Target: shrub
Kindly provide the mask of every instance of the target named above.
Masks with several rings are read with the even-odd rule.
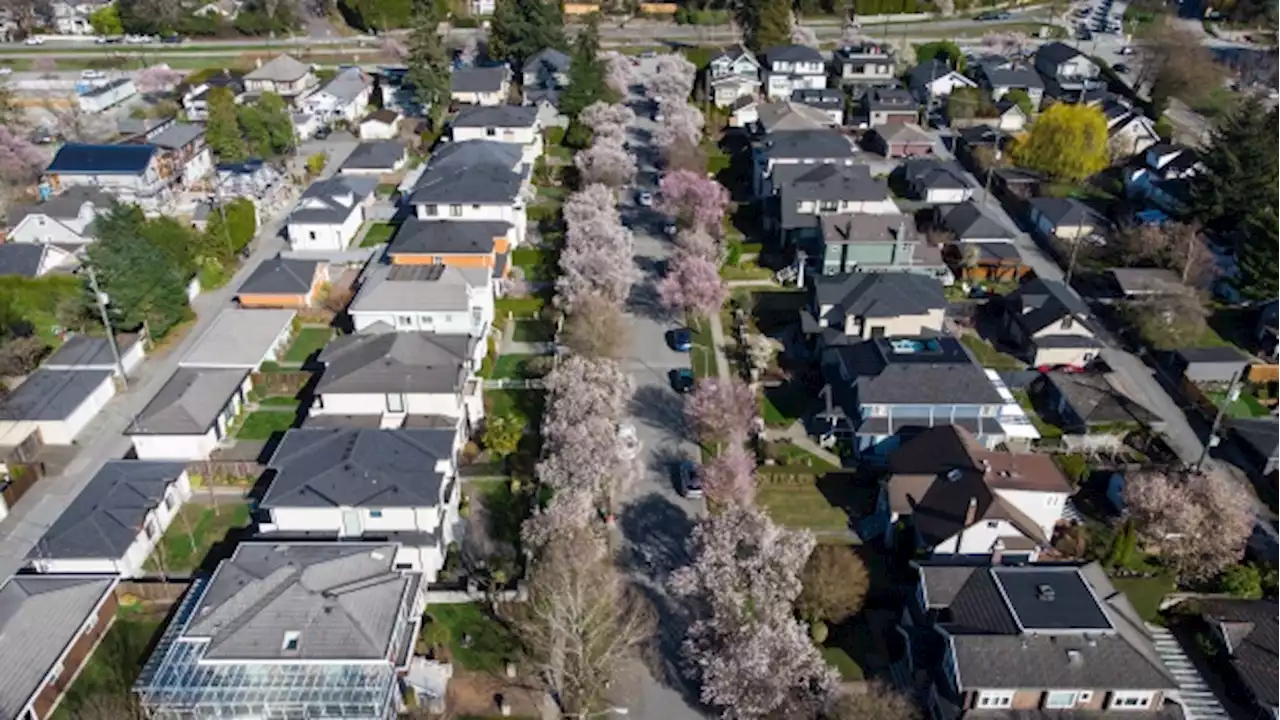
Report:
[[[1234,565],[1227,568],[1219,578],[1220,589],[1234,597],[1245,599],[1260,599],[1263,595],[1261,574],[1256,566],[1251,564]]]

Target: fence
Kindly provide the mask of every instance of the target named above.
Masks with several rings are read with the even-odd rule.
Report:
[[[121,601],[126,595],[130,595],[143,602],[163,604],[173,604],[186,592],[192,582],[189,578],[138,578],[127,580],[123,580],[118,584],[115,592],[117,600]]]
[[[1262,384],[1276,382],[1280,381],[1280,365],[1274,364],[1255,364],[1250,366],[1246,378],[1250,382],[1258,384]]]
[[[277,371],[268,373],[255,372],[252,377],[255,394],[261,396],[296,396],[313,378],[312,373],[301,371]]]
[[[540,378],[532,378],[530,379],[487,379],[483,381],[483,389],[539,390],[545,388],[545,381]]]
[[[2,496],[7,507],[12,509],[29,489],[45,476],[45,471],[43,463],[37,462],[33,463],[6,463],[9,476],[8,484],[4,488]]]

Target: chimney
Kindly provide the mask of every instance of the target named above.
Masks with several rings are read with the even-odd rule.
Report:
[[[997,538],[993,544],[991,550],[991,565],[996,566],[1001,564],[1005,547],[1003,542],[1001,539]]]
[[[257,68],[261,68],[263,64],[261,57],[259,57],[255,59],[255,67]]]
[[[969,527],[975,523],[977,514],[977,500],[976,496],[972,496],[969,500],[965,515],[964,527]]]

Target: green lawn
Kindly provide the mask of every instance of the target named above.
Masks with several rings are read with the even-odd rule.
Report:
[[[687,325],[691,333],[690,365],[695,375],[700,378],[715,376],[717,372],[709,322],[706,318],[691,318]]]
[[[845,511],[831,504],[818,487],[815,477],[813,482],[790,484],[778,482],[760,482],[757,490],[756,503],[765,509],[774,521],[788,527],[803,527],[815,530],[836,531],[849,529],[849,518]]]
[[[327,327],[308,326],[301,329],[285,353],[283,359],[285,363],[300,364],[305,362],[315,353],[327,345],[332,336],[332,330]]]
[[[804,388],[795,383],[788,383],[780,386],[764,388],[761,401],[763,419],[768,427],[787,427],[802,417],[813,404],[813,399]]]
[[[770,442],[766,451],[769,457],[776,459],[778,465],[789,466],[801,466],[810,467],[816,470],[833,470],[838,468],[829,462],[790,442]]]
[[[258,410],[247,415],[234,433],[236,438],[243,440],[268,440],[277,432],[283,432],[293,427],[296,417],[296,413],[277,410]]]
[[[1254,395],[1242,392],[1239,397],[1226,408],[1226,414],[1232,417],[1243,419],[1265,417],[1269,415],[1268,409],[1260,403]],[[1204,394],[1220,409],[1226,401],[1226,391],[1211,391]]]
[[[1173,578],[1163,575],[1149,578],[1136,577],[1122,578],[1112,578],[1115,588],[1127,595],[1134,608],[1145,621],[1155,624],[1163,624],[1159,611],[1159,605],[1164,596],[1174,591],[1175,587]]]
[[[516,322],[513,332],[513,340],[517,342],[526,342],[530,343],[541,342],[550,342],[553,338],[553,330],[550,325],[540,320],[521,320]]]
[[[554,264],[554,253],[536,248],[518,248],[511,252],[511,261],[512,265],[521,269],[526,280],[535,281],[548,281],[554,278],[556,271]]]
[[[381,198],[388,198],[395,194],[398,188],[397,183],[380,183],[375,189],[377,196]]]
[[[421,642],[426,645],[445,645],[453,659],[464,670],[494,673],[502,672],[507,660],[517,658],[519,653],[518,642],[512,633],[498,621],[485,612],[485,606],[479,603],[429,605],[425,614],[422,626]],[[464,635],[469,639],[464,648]]]
[[[1012,356],[997,350],[989,342],[977,335],[970,333],[966,333],[961,337],[961,341],[974,355],[980,365],[985,368],[1000,370],[1019,370],[1027,367],[1025,363]]]
[[[484,506],[488,516],[487,530],[490,537],[495,540],[514,547],[518,546],[520,535],[520,528],[526,516],[529,507],[527,495],[518,492],[512,493],[509,480],[501,480],[469,481],[465,487],[467,495],[476,499]]]
[[[257,401],[259,405],[275,407],[290,407],[297,408],[301,402],[295,397],[289,396],[269,396],[261,398]]]
[[[1027,391],[1022,389],[1010,389],[1011,394],[1015,397],[1040,435],[1042,439],[1060,438],[1063,434],[1063,429],[1042,419],[1035,407]]]
[[[516,318],[534,318],[540,314],[546,302],[542,297],[533,296],[529,297],[518,298],[508,297],[495,299],[495,314],[499,320],[504,320],[509,313]]]
[[[52,717],[56,720],[68,720],[92,713],[91,708],[132,707],[134,702],[131,689],[146,659],[148,646],[163,623],[163,615],[151,615],[123,608],[117,612],[115,620],[66,693]],[[107,700],[114,697],[118,702]]]
[[[720,273],[721,278],[725,280],[767,280],[772,277],[773,271],[767,268],[758,267],[753,261],[743,261],[738,265],[727,265],[721,268]]]
[[[846,651],[838,647],[822,647],[821,651],[826,662],[837,670],[844,681],[855,681],[864,679],[862,668],[850,657]]]
[[[493,371],[490,377],[494,379],[526,379],[530,377],[527,365],[529,361],[539,356],[533,355],[527,355],[514,354],[500,356],[495,363]]]
[[[486,415],[491,416],[511,415],[528,421],[533,429],[539,427],[545,396],[542,390],[486,390],[483,395],[486,408]]]
[[[387,243],[395,233],[397,229],[396,225],[389,223],[374,223],[369,228],[360,247],[372,247]]]
[[[175,575],[188,573],[200,567],[211,547],[224,539],[229,530],[246,527],[250,521],[248,504],[236,501],[220,501],[217,507],[190,499],[181,509],[145,564],[147,570],[164,572]]]

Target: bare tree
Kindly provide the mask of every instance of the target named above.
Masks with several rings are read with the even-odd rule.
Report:
[[[911,700],[880,683],[868,683],[863,693],[845,692],[836,695],[820,715],[820,720],[919,720],[922,716],[920,710]]]
[[[618,303],[592,293],[587,293],[577,299],[573,310],[568,316],[562,332],[562,339],[565,345],[577,354],[589,357],[619,358],[625,350],[629,340],[628,323]]]
[[[1145,225],[1129,227],[1115,234],[1110,245],[1116,261],[1125,266],[1148,265],[1171,270],[1179,274],[1183,282],[1189,286],[1202,289],[1207,287],[1217,275],[1218,270],[1215,257],[1208,247],[1198,226],[1192,223],[1167,222],[1159,225]]]
[[[1213,90],[1221,87],[1225,76],[1225,69],[1217,64],[1210,50],[1188,31],[1176,25],[1169,19],[1159,19],[1141,46],[1139,85],[1149,84],[1152,103],[1158,112],[1163,112],[1170,98],[1178,98],[1192,105],[1202,100]]]
[[[865,564],[858,556],[853,548],[842,545],[821,544],[816,546],[809,557],[801,577],[803,588],[797,600],[797,606],[803,616],[812,621],[840,623],[860,610],[869,587],[869,575]]]

